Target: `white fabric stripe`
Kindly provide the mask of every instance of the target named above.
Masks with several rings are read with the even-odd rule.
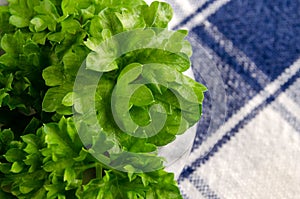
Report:
[[[279,95],[277,99],[280,104],[281,102],[282,106],[284,106],[286,110],[290,112],[295,118],[297,118],[298,121],[300,121],[300,108],[298,104],[296,103],[291,99],[284,93],[283,93]]]
[[[210,23],[209,21],[205,20],[203,23],[204,26],[206,31],[225,51],[226,52],[232,57],[234,57],[238,64],[242,66],[247,71],[249,71],[252,76],[260,85],[264,85],[266,82],[270,82],[270,78],[264,73],[260,70],[258,68],[254,62],[247,57],[247,55],[239,49],[234,46],[232,42],[228,39],[219,31],[217,27]]]
[[[196,188],[188,179],[184,179],[181,183],[180,181],[180,185],[179,185],[181,189],[181,192],[186,195],[187,195],[189,199],[205,199],[202,194],[200,194],[198,190]]]
[[[191,154],[187,162],[187,165],[190,165],[200,157],[205,155],[205,153],[209,152],[214,145],[220,139],[221,139],[224,134],[229,131],[237,125],[239,121],[243,120],[244,118],[258,106],[263,103],[266,99],[272,95],[285,83],[294,75],[300,70],[300,58],[295,63],[288,68],[275,80],[265,87],[265,89],[261,91],[246,104],[235,114],[220,128],[201,145]]]
[[[204,5],[208,0],[200,0],[196,1],[194,0],[189,0],[190,5],[191,3],[190,2],[192,1],[192,5],[194,5],[196,6],[192,9],[195,10],[196,10]],[[178,1],[182,2],[179,0],[178,0]]]
[[[299,183],[300,185],[300,136],[290,124],[290,123],[282,118],[281,114],[273,109],[273,104],[276,104],[276,100],[269,105],[258,113],[255,118],[241,128],[237,134],[212,158],[205,164],[197,168],[193,174],[201,177],[220,198],[231,199],[277,199],[281,198],[288,199],[296,199],[300,194]]]
[[[185,15],[187,14],[185,13],[193,13],[195,7],[191,7],[193,6],[188,1],[176,0],[175,3],[183,10]]]
[[[213,14],[220,8],[229,2],[231,1],[229,0],[217,0],[212,3],[204,10],[196,15],[184,25],[178,28],[181,29],[185,29],[190,30],[204,22],[209,16]],[[171,30],[172,29],[176,26],[172,25],[174,26],[170,26]]]
[[[172,5],[175,12],[173,17],[169,24],[170,29],[172,29],[178,25],[187,17],[192,14],[198,9],[202,7],[208,0],[199,0],[198,2],[194,2],[192,3],[189,1],[185,1],[179,0],[175,1],[171,0],[164,0],[164,1],[169,3]]]

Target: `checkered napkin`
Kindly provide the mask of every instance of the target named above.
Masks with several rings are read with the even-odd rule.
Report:
[[[190,30],[190,39],[194,47],[193,68],[197,81],[204,83],[210,89],[206,94],[203,110],[203,116],[198,128],[193,150],[178,181],[184,198],[195,199],[215,199],[219,198],[230,199],[300,199],[300,1],[296,0],[174,0],[169,2],[175,10],[175,17],[171,24],[172,29],[186,28]]]

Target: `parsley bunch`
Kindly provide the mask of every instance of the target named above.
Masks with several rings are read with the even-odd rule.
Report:
[[[79,198],[115,199],[130,198],[163,199],[182,198],[173,174],[163,170],[163,158],[157,156],[157,150],[175,139],[177,135],[183,133],[200,119],[203,94],[206,87],[181,74],[190,67],[191,46],[184,38],[186,31],[177,31],[180,35],[176,34],[160,43],[158,49],[148,48],[138,49],[120,56],[108,65],[103,65],[101,58],[107,57],[110,52],[100,52],[97,48],[101,43],[121,33],[139,29],[141,34],[131,37],[126,45],[130,46],[140,41],[148,42],[147,38],[154,38],[162,32],[162,28],[166,28],[172,17],[172,9],[167,3],[154,2],[149,6],[142,0],[8,0],[8,6],[0,6],[0,159],[0,198],[48,199]],[[96,72],[101,72],[102,76],[97,85],[94,98],[96,117],[101,129],[95,132],[88,128],[93,125],[86,112],[82,113],[82,107],[90,101],[89,88],[81,88],[86,95],[78,99],[74,86],[82,63],[86,63],[86,69]],[[162,115],[166,115],[162,128],[153,136],[150,129],[143,128]],[[140,83],[142,78],[147,79],[148,83],[136,88],[132,96],[128,95],[127,86]],[[111,99],[114,95],[127,97],[129,104],[122,105],[122,100],[112,104]],[[81,114],[87,119],[80,127],[76,126],[75,114]],[[127,133],[131,131],[145,133],[146,137],[136,137]],[[123,118],[123,108],[126,108],[133,123]],[[123,151],[133,153],[144,153],[143,159],[137,156],[124,155]],[[157,63],[156,67],[143,67],[150,63]],[[147,172],[141,172],[149,167],[158,169]],[[79,127],[86,137],[78,133]],[[81,80],[89,81],[89,77],[85,77]],[[119,49],[111,48],[114,53]],[[127,71],[137,71],[132,74]],[[160,85],[161,80],[166,84]]]

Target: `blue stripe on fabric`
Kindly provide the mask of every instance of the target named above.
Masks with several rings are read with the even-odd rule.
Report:
[[[220,9],[213,15],[207,19],[216,26],[222,33],[227,38],[233,42],[233,45],[241,50],[267,75],[273,80],[277,77],[299,57],[300,53],[300,1],[248,0],[233,0]]]
[[[294,102],[300,106],[300,99],[299,101],[300,97],[300,79],[292,86],[291,87],[286,93],[289,98],[291,98]]]
[[[206,2],[201,6],[192,14],[188,16],[172,29],[176,30],[180,28],[180,27],[184,25],[188,22],[194,17],[198,14],[202,12],[205,9],[213,2],[216,0],[209,0]]]
[[[207,199],[220,199],[216,193],[212,190],[211,189],[209,185],[202,179],[198,176],[191,175],[188,180],[190,181],[192,185],[196,188],[203,197]],[[180,185],[184,179],[185,178],[180,178],[178,181]],[[187,199],[189,198],[188,195],[184,195],[184,198]]]
[[[258,92],[252,89],[250,85],[248,85],[240,75],[227,64],[220,59],[220,55],[216,55],[215,49],[211,49],[212,45],[208,46],[202,42],[202,38],[200,38],[194,34],[190,34],[193,39],[191,41],[196,49],[191,59],[193,64],[192,67],[197,81],[202,83],[208,87],[208,92],[205,93],[205,98],[203,104],[203,115],[198,126],[197,133],[192,150],[194,150],[200,146],[204,140],[218,129],[224,122],[227,119],[237,110],[241,107],[252,97],[258,93]],[[225,100],[225,96],[223,96],[222,92],[218,91],[218,96],[214,96],[213,100],[210,96],[210,91],[216,92],[217,89],[220,89],[220,85],[216,85],[217,83],[215,77],[217,73],[213,70],[219,70],[219,78],[223,85],[226,90],[227,96],[228,105],[224,105],[230,108],[227,110],[216,110],[216,106],[221,107],[222,105],[214,103],[220,103],[226,104]],[[203,50],[197,50],[198,45],[203,47],[207,55],[203,55]],[[214,79],[209,82],[205,81],[208,77],[208,76]],[[251,71],[260,74],[255,67]],[[212,57],[211,64],[207,61],[208,57]],[[213,74],[208,73],[203,71],[208,70],[213,71]],[[216,40],[212,40],[211,44],[213,43],[221,48],[223,48],[213,42]],[[203,67],[199,67],[199,65],[206,65]],[[207,32],[201,34],[202,36]],[[222,99],[216,99],[221,97]]]
[[[218,141],[208,153],[203,156],[198,158],[197,160],[193,162],[191,166],[186,167],[183,171],[181,175],[181,178],[187,178],[198,168],[202,165],[206,163],[209,159],[217,153],[221,147],[231,139],[235,134],[239,132],[239,128],[240,129],[250,121],[262,110],[276,100],[276,96],[277,98],[281,93],[286,91],[299,77],[300,79],[300,71],[298,71],[295,75],[288,80],[282,87],[271,96],[264,101],[263,103],[258,106],[242,120],[229,132],[228,132],[219,140]]]
[[[202,179],[197,176],[193,177],[195,176],[190,176],[189,181],[190,179],[190,181],[196,188],[201,194],[204,198],[209,199],[220,199],[214,191],[212,191],[208,184]]]
[[[237,63],[236,59],[228,54],[223,47],[220,46],[220,44],[216,43],[214,39],[206,32],[204,27],[205,26],[202,25],[195,27],[192,31],[198,35],[199,39],[200,39],[209,47],[220,57],[222,57],[222,61],[230,66],[234,71],[240,75],[247,84],[251,86],[254,90],[258,92],[262,90],[262,86],[265,86],[259,84],[256,79],[252,78],[249,74],[249,72],[244,69],[244,67]],[[228,82],[226,81],[230,77],[227,77],[227,79],[224,79],[224,82]],[[228,75],[230,74],[224,74],[225,75],[223,76]],[[235,89],[237,88],[232,88]]]
[[[194,141],[192,152],[203,143],[204,140],[209,136],[211,132],[209,132],[209,127],[211,123],[212,119],[211,115],[211,107],[209,91],[204,94],[204,99],[202,109],[202,116],[197,126],[197,132]],[[222,124],[220,124],[215,128],[217,128]]]
[[[197,134],[196,134],[193,146],[192,151],[196,149],[206,138],[217,130],[224,122],[227,114],[226,107],[226,93],[224,87],[224,83],[219,70],[218,69],[217,64],[222,65],[221,60],[216,58],[217,57],[213,51],[210,51],[208,47],[202,48],[197,48],[198,45],[203,46],[205,45],[197,39],[197,36],[193,36],[193,38],[191,41],[196,48],[191,59],[193,64],[192,63],[192,67],[196,80],[201,83],[208,87],[208,91],[204,93],[204,100],[202,106],[202,116],[197,127]],[[211,60],[206,57],[212,57]]]
[[[234,57],[229,56],[221,46],[215,42],[215,40],[205,31],[203,26],[199,26],[192,30],[192,31],[198,35],[198,39],[203,43],[204,43],[211,49],[215,52],[217,56],[222,57],[223,64],[219,64],[219,69],[221,73],[222,78],[225,83],[225,90],[226,88],[228,107],[227,118],[229,118],[238,110],[250,99],[254,96],[260,91],[262,90],[262,86],[254,79],[250,77],[249,73],[243,69],[243,66],[239,65],[236,61]],[[196,76],[198,68],[194,67],[194,72],[197,81],[199,76]]]
[[[275,103],[272,107],[272,108],[280,113],[281,117],[287,121],[296,131],[300,133],[300,121],[298,121],[298,119],[289,111],[280,103]],[[297,112],[296,114],[298,114]]]
[[[217,65],[224,65],[217,55],[215,53],[199,40],[197,35],[190,34],[188,39],[193,45],[194,49],[192,59],[192,68],[195,76],[198,82],[202,83],[208,87],[208,91],[204,93],[205,97],[204,98],[202,113],[203,113],[202,117],[197,128],[197,133],[195,137],[194,144],[192,150],[196,149],[206,138],[217,130],[224,122],[226,117],[227,111],[226,94],[224,82],[222,78],[219,70]]]

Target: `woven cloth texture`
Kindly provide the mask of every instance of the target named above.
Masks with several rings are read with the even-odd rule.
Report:
[[[188,29],[190,33],[189,38],[194,48],[193,63],[192,67],[197,81],[205,84],[208,88],[203,106],[203,116],[199,124],[192,152],[178,180],[182,193],[186,199],[285,199],[295,199],[300,198],[300,54],[300,1],[295,0],[186,0],[168,1],[175,10],[174,17],[170,25],[170,29]]]

